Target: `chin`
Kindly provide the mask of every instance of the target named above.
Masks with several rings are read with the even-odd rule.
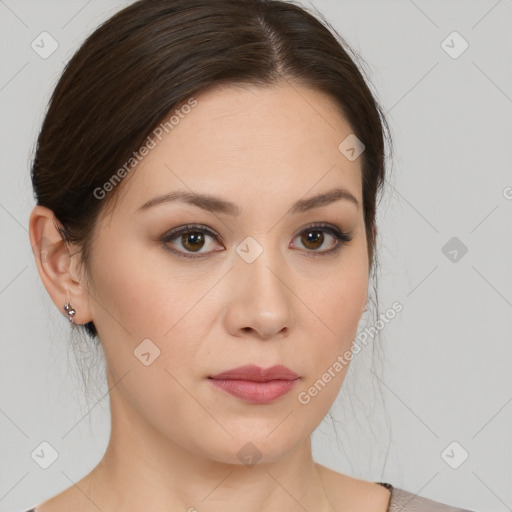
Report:
[[[218,462],[234,465],[250,467],[255,465],[270,464],[277,462],[286,456],[305,440],[275,433],[269,435],[267,430],[252,433],[248,432],[244,435],[236,435],[226,443],[222,443],[222,446],[212,447],[208,456]]]

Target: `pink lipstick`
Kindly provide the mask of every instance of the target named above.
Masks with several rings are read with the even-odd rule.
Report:
[[[300,378],[297,374],[285,366],[279,365],[273,366],[269,368],[263,368],[253,365],[246,365],[229,370],[209,377],[210,382],[215,386],[228,393],[236,397],[252,403],[263,404],[269,403],[288,393],[295,385]]]

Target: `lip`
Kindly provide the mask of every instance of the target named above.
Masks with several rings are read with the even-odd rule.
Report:
[[[276,365],[265,369],[255,365],[244,365],[209,377],[212,379],[221,380],[245,380],[257,382],[266,382],[272,380],[294,380],[300,377],[297,374],[285,366],[281,365]]]
[[[285,366],[279,365],[273,366],[269,368],[263,368],[253,365],[246,365],[229,370],[209,377],[209,381],[216,387],[236,397],[252,403],[264,404],[272,402],[291,391],[300,378],[297,374]]]

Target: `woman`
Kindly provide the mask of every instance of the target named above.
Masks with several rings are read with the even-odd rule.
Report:
[[[74,328],[84,329],[105,353],[112,417],[111,437],[104,457],[92,471],[76,484],[31,510],[41,512],[84,510],[293,511],[297,510],[385,512],[395,510],[461,511],[381,482],[366,481],[333,471],[313,461],[310,435],[329,410],[346,376],[357,326],[366,305],[369,277],[375,266],[376,200],[384,182],[386,121],[356,65],[330,29],[297,5],[274,0],[140,0],[113,16],[87,39],[68,65],[55,89],[38,141],[31,175],[37,203],[30,217],[29,230],[39,274],[51,298]]]

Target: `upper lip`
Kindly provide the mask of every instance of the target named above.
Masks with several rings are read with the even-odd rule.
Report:
[[[209,377],[210,378],[220,380],[245,380],[259,382],[266,382],[272,380],[294,380],[300,377],[297,374],[285,366],[281,365],[276,365],[268,368],[264,368],[254,365],[247,365],[235,368],[229,370]]]

